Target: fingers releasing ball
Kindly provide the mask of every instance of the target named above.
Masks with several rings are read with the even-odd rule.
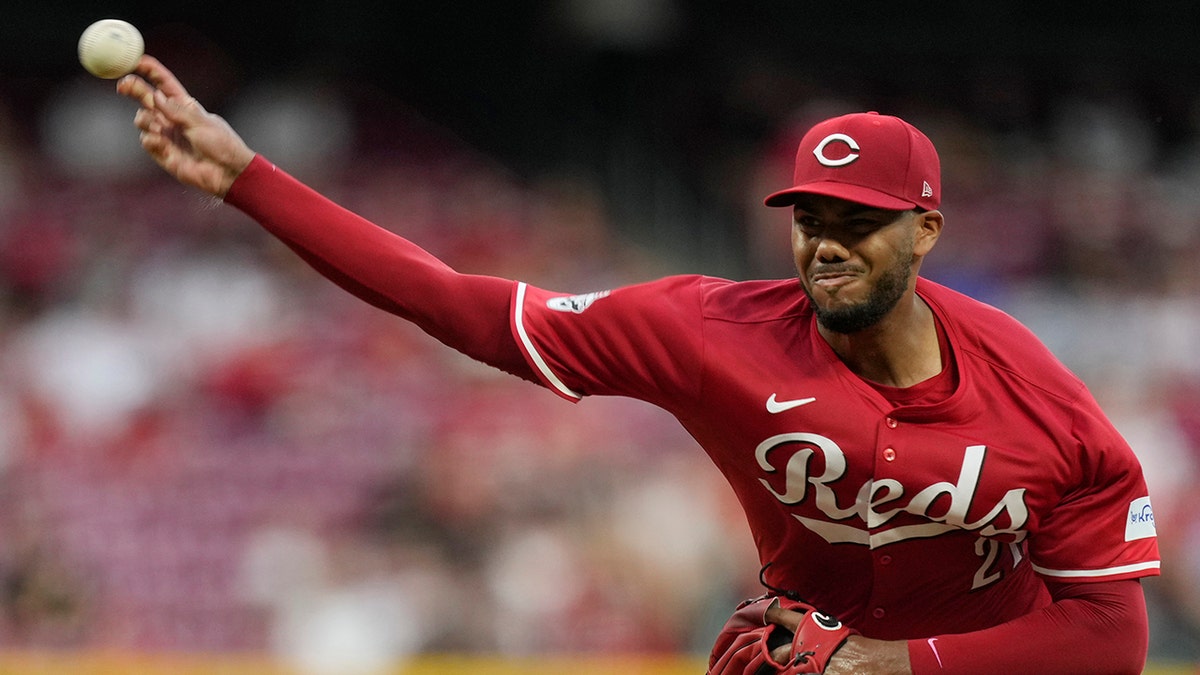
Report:
[[[140,32],[130,23],[117,19],[104,19],[94,23],[84,30],[78,44],[78,55],[81,63],[87,71],[98,77],[106,79],[115,79],[132,72],[144,52],[144,41]]]

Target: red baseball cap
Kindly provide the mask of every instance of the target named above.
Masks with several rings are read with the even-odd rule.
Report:
[[[940,202],[940,161],[932,142],[920,131],[900,118],[870,112],[850,114],[829,119],[815,125],[802,137],[796,157],[793,186],[766,196],[765,205],[775,207],[792,206],[799,194],[815,194],[835,197],[881,209],[904,210],[915,208],[936,209]]]

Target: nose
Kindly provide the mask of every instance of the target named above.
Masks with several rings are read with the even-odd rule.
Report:
[[[821,262],[839,262],[848,259],[849,253],[845,245],[837,239],[833,237],[825,236],[818,241],[815,253],[815,258]]]

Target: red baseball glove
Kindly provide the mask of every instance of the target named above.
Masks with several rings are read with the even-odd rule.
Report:
[[[834,618],[804,603],[776,596],[766,596],[743,602],[727,622],[717,639],[709,659],[708,675],[792,675],[822,673],[834,654],[855,631]],[[776,604],[785,609],[803,613],[803,617],[794,634],[786,628],[766,621],[766,610]],[[770,655],[774,649],[790,643],[789,657],[785,663],[779,663]]]

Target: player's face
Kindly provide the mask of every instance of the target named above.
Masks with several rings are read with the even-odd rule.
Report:
[[[913,279],[918,215],[915,211],[897,211],[878,209],[831,197],[803,195],[794,208],[793,251],[801,285],[812,301],[818,320],[825,329],[840,333],[854,333],[875,325],[894,308],[911,287]]]

